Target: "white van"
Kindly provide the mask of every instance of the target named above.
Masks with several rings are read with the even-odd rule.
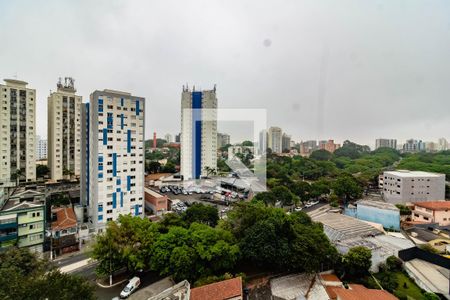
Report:
[[[122,298],[126,298],[129,296],[140,286],[141,282],[140,283],[140,278],[135,276],[136,277],[131,278],[127,285],[125,287],[120,294],[121,299]]]

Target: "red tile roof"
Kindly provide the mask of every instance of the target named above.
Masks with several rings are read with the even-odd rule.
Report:
[[[431,201],[415,202],[414,205],[433,210],[449,210],[450,208],[450,201],[440,200],[438,201]]]
[[[334,274],[322,274],[320,275],[322,279],[322,280],[327,281],[341,282],[341,280]]]
[[[325,289],[330,299],[335,300],[337,297],[336,291],[334,290],[338,289],[342,289],[342,287],[336,287],[330,286],[326,286]]]
[[[335,288],[334,291],[340,300],[398,300],[398,298],[388,292],[384,290],[368,289],[362,285],[354,284],[350,284],[349,289],[339,288]]]
[[[56,221],[52,222],[52,230],[61,230],[77,226],[77,221],[73,208],[58,208],[51,211],[55,213],[56,213]]]
[[[191,289],[190,294],[190,300],[223,300],[230,299],[236,297],[242,297],[242,281],[241,277],[236,277],[238,278],[234,278],[218,282],[195,288]]]

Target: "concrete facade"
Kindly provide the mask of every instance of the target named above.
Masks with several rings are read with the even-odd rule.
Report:
[[[196,91],[183,87],[181,103],[181,126],[182,130],[181,137],[181,162],[180,171],[184,180],[194,179],[198,179],[208,174],[207,169],[217,169],[217,106],[216,89],[210,90]]]
[[[267,147],[271,149],[273,153],[282,153],[282,129],[278,127],[270,127],[268,131],[267,142]]]
[[[400,230],[400,211],[394,204],[379,201],[361,200],[356,203],[355,213],[347,213],[350,209],[346,209],[346,214],[357,218],[361,220],[382,224],[384,228],[389,229]]]
[[[376,139],[375,145],[375,149],[381,148],[384,147],[388,148],[397,149],[397,140],[395,139],[390,139],[378,138],[380,139]]]
[[[67,83],[67,77],[64,86],[60,81],[57,85],[57,91],[50,94],[47,104],[48,106],[48,166],[50,170],[51,179],[57,181],[69,177],[70,173],[76,177],[79,177],[81,170],[81,115],[82,97],[75,95],[76,89],[74,88],[72,79]]]
[[[47,159],[47,140],[45,139],[41,139],[41,137],[40,136],[36,136],[36,160],[42,160]]]
[[[0,86],[0,147],[0,183],[15,181],[14,177],[18,169],[21,173],[19,177],[20,181],[36,181],[36,158],[35,154],[36,148],[36,124],[35,120],[36,110],[36,90],[27,88],[27,82],[11,79],[5,79],[5,84]]]
[[[450,201],[441,200],[443,201],[438,201],[416,202],[414,203],[414,207],[411,215],[412,221],[424,222],[425,223],[437,223],[441,226],[446,226],[450,225]]]
[[[114,221],[122,214],[130,214],[134,216],[143,216],[144,208],[144,162],[145,98],[133,96],[129,93],[110,90],[94,91],[90,96],[90,102],[83,107],[82,125],[83,141],[81,183],[81,201],[87,206],[89,223],[96,231],[101,231],[108,221]]]
[[[386,171],[380,179],[379,185],[382,190],[383,198],[388,202],[394,204],[421,201],[428,201],[445,199],[445,174],[432,173],[419,171],[397,170],[399,171]]]

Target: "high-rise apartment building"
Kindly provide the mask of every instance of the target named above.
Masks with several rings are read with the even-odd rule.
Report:
[[[263,130],[259,132],[258,149],[258,154],[261,155],[265,154],[266,151],[268,146],[268,132],[267,130]]]
[[[388,148],[397,149],[397,140],[395,139],[388,139],[378,138],[380,139],[376,139],[375,145],[375,149],[376,149],[384,147]]]
[[[36,136],[36,160],[40,160],[47,159],[47,140],[45,139],[41,139],[41,137],[40,136]]]
[[[5,84],[0,85],[0,163],[0,182],[4,182],[15,181],[15,177],[18,176],[20,181],[32,181],[36,180],[36,158],[35,154],[36,148],[35,140],[36,136],[35,110],[36,106],[36,91],[27,87],[27,82],[11,79],[5,79]]]
[[[448,145],[448,141],[444,138],[439,138],[438,143],[438,151],[444,151],[449,149]]]
[[[282,151],[290,150],[291,148],[291,136],[284,133],[282,135]]]
[[[115,220],[122,214],[130,214],[134,216],[142,216],[144,201],[144,162],[145,98],[133,96],[129,93],[110,90],[94,91],[90,96],[90,102],[84,105],[82,116],[82,160],[81,185],[81,195],[83,203],[87,206],[89,221],[92,227],[98,231],[102,230],[108,221]]]
[[[420,140],[408,139],[403,145],[403,151],[406,152],[419,152],[424,151],[426,150],[426,146],[425,143]]]
[[[63,84],[61,78],[57,84],[57,91],[50,94],[47,101],[48,111],[48,124],[47,128],[48,136],[48,166],[50,170],[51,180],[58,181],[70,175],[80,177],[81,159],[81,121],[82,97],[75,94],[74,80],[71,78],[66,78]]]
[[[166,134],[165,137],[166,142],[168,143],[172,143],[173,142],[172,137],[172,135],[170,134]]]
[[[183,87],[181,103],[181,126],[182,130],[181,137],[181,174],[184,180],[195,179],[208,175],[207,169],[217,169],[217,106],[216,89],[200,91],[195,91],[195,87],[192,91],[187,87]]]
[[[268,142],[267,144],[269,149],[271,149],[273,153],[282,153],[282,132],[281,128],[277,127],[270,127],[268,131],[268,139],[267,137]]]
[[[179,133],[175,135],[175,143],[180,143],[181,139],[181,133]]]
[[[230,135],[225,133],[218,133],[217,136],[217,147],[220,148],[226,145],[229,145],[230,143]]]
[[[331,140],[325,141],[323,140],[319,141],[319,148],[323,150],[325,150],[331,153],[332,153],[336,150],[340,148],[340,144],[334,143],[334,140],[329,139]]]

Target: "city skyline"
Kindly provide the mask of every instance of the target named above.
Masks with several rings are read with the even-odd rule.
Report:
[[[450,44],[447,18],[450,8],[449,3],[417,4],[405,7],[400,3],[385,1],[374,3],[350,1],[344,6],[329,2],[289,2],[273,11],[273,2],[233,3],[209,2],[169,3],[116,2],[106,5],[83,2],[76,5],[67,2],[21,3],[1,2],[0,7],[0,27],[5,28],[4,39],[10,41],[0,52],[1,77],[27,81],[37,92],[37,134],[46,137],[46,99],[50,90],[55,91],[57,77],[75,77],[78,93],[86,100],[92,91],[102,88],[130,91],[146,97],[149,101],[146,112],[149,117],[146,125],[147,139],[154,132],[180,132],[178,103],[183,83],[201,89],[217,84],[220,108],[266,108],[268,112],[268,125],[282,127],[295,141],[314,139],[352,140],[362,144],[372,145],[375,138],[384,137],[406,140],[413,137],[426,141],[448,136],[450,88],[445,79],[449,77],[450,63],[446,58]],[[205,10],[204,18],[190,18],[199,9]],[[219,129],[238,139],[238,132]],[[130,41],[137,41],[136,46],[130,47]],[[426,16],[433,14],[432,23]],[[52,16],[43,20],[42,15]]]

